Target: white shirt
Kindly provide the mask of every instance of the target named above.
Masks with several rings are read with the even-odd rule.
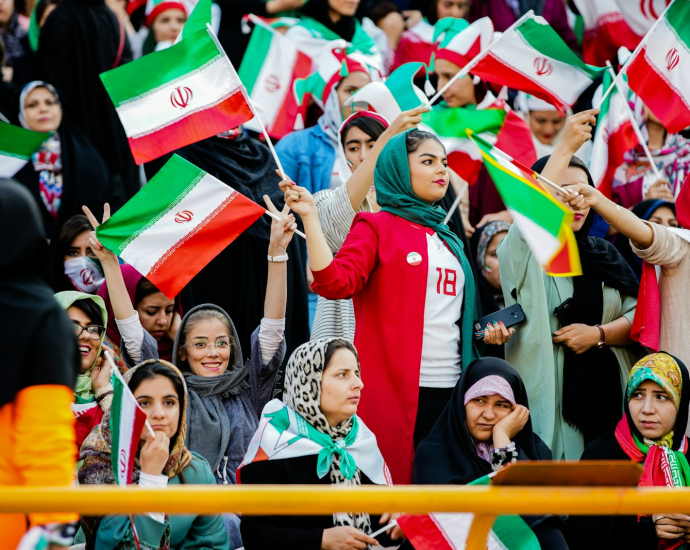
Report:
[[[461,372],[461,332],[457,323],[461,315],[465,279],[461,264],[438,235],[427,235],[428,257],[428,272],[424,319],[424,328],[420,375],[420,387],[446,388],[455,387]]]

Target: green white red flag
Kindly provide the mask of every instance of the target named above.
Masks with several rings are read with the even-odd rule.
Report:
[[[104,245],[131,265],[171,299],[206,265],[264,213],[265,209],[230,187],[177,155],[173,155],[158,173],[129,201],[106,222],[96,229],[97,236]]]
[[[627,74],[629,86],[660,121],[669,133],[677,133],[690,125],[690,0],[675,0],[645,37],[641,46],[633,53],[624,70]]]
[[[573,212],[558,201],[535,180],[536,173],[524,166],[477,135],[469,135],[480,150],[486,167],[505,205],[535,257],[548,275],[555,276],[573,276],[582,274],[578,248],[572,228]]]
[[[481,152],[467,134],[468,129],[485,140],[524,164],[530,166],[538,159],[532,139],[528,124],[502,101],[490,96],[479,105],[459,108],[450,108],[443,104],[435,106],[433,110],[422,115],[423,124],[435,132],[440,138],[446,149],[449,167],[471,186],[475,183],[483,164]]]
[[[495,37],[490,47],[480,58],[474,57],[476,64],[470,69],[470,73],[490,82],[526,92],[552,104],[562,111],[567,107],[572,107],[583,91],[591,85],[604,69],[586,65],[575,55],[544,18],[537,16],[530,16],[504,33]],[[459,33],[455,39],[456,43],[453,47],[462,51],[473,51],[472,46],[477,43],[477,37],[486,35],[486,27],[493,26],[488,18],[481,18]]]
[[[187,38],[195,33],[205,29],[211,24],[212,12],[212,0],[198,0],[182,29],[178,35],[174,43],[175,44],[179,43],[182,39]]]
[[[300,51],[283,35],[255,15],[248,15],[249,20],[253,22],[254,26],[247,50],[239,68],[239,75],[253,103],[260,112],[261,120],[264,124],[269,135],[273,138],[279,139],[296,129],[302,128],[308,104],[300,105],[293,91],[296,80],[307,78],[311,71],[312,59]],[[246,123],[244,127],[261,133],[260,126],[255,119]]]
[[[167,49],[147,55],[133,62],[101,74],[100,78],[113,102],[126,134],[136,163],[141,164],[188,145],[242,125],[254,116],[245,96],[243,86],[232,64],[210,30],[206,29],[195,33]]]
[[[622,94],[615,90],[609,94],[601,105],[594,136],[592,153],[589,167],[595,186],[608,198],[612,198],[612,187],[615,170],[623,163],[624,153],[639,143],[632,125],[628,109],[625,104],[627,93]],[[608,90],[614,78],[607,71],[603,76],[602,91]],[[624,83],[619,83],[620,88],[627,88]]]
[[[142,431],[147,419],[147,415],[139,406],[134,396],[117,368],[113,368],[111,378],[113,389],[113,398],[110,413],[110,425],[112,441],[111,462],[116,481],[120,485],[130,485],[132,481],[133,466]]]
[[[31,159],[31,155],[35,152],[46,139],[50,137],[51,133],[47,133],[37,132],[19,127],[0,120],[0,177],[13,177]]]

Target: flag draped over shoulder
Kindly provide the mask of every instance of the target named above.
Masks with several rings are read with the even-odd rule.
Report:
[[[572,228],[573,212],[559,202],[534,179],[535,173],[493,147],[490,143],[475,135],[470,136],[480,150],[486,167],[505,205],[535,257],[549,276],[572,276],[582,274],[578,248]]]
[[[128,139],[135,161],[139,164],[150,161],[172,151],[239,126],[254,117],[245,95],[241,82],[230,61],[210,30],[201,30],[167,49],[147,55],[135,61],[101,74],[100,77],[115,107]]]
[[[173,156],[158,173],[128,202],[105,223],[96,229],[97,236],[106,247],[125,260],[149,280],[162,292],[171,299],[207,264],[264,213],[265,209],[230,187],[177,155]]]
[[[12,177],[30,160],[31,156],[52,133],[46,133],[38,132],[18,127],[0,120],[0,177]]]
[[[596,126],[590,163],[590,170],[595,186],[608,198],[612,198],[612,185],[615,171],[623,162],[625,152],[636,146],[638,142],[630,117],[628,108],[626,108],[627,94],[615,90],[607,96],[601,105]],[[603,76],[602,91],[608,90],[614,78],[607,71]],[[623,82],[617,85],[623,89],[628,87]]]
[[[412,544],[416,550],[453,550],[465,548],[474,515],[465,513],[432,513],[424,515],[402,515],[397,520],[398,524]],[[520,516],[499,516],[489,534],[486,546],[487,550],[539,550],[540,546],[535,534]],[[491,483],[488,475],[474,481],[469,485],[487,485]]]
[[[258,17],[249,14],[249,20],[255,24],[245,55],[239,68],[239,75],[259,113],[269,135],[274,138],[279,139],[302,126],[306,113],[307,104],[300,106],[293,92],[295,80],[309,77],[312,65],[312,59],[300,51],[286,38]],[[262,131],[255,119],[245,124],[245,128],[258,132]]]
[[[644,44],[629,61],[625,69],[630,87],[661,122],[669,133],[677,133],[690,125],[690,2],[686,0],[675,0],[655,27],[644,39]]]
[[[128,485],[132,483],[132,475],[134,462],[142,431],[147,419],[146,413],[140,408],[134,396],[117,368],[113,368],[111,379],[113,390],[113,396],[110,413],[110,425],[112,437],[112,444],[111,461],[116,480],[119,485]]]
[[[448,107],[444,104],[435,106],[432,112],[422,114],[423,124],[427,126],[439,136],[446,149],[449,167],[471,185],[475,183],[483,163],[482,157],[478,148],[467,135],[468,129],[527,166],[532,165],[537,159],[530,129],[526,122],[502,101],[492,97],[480,105],[454,108]]]

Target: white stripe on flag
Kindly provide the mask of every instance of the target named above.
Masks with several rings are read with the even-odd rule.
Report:
[[[508,207],[508,210],[520,230],[522,235],[536,259],[542,266],[546,265],[560,249],[561,243],[557,238],[532,220]]]
[[[388,120],[392,121],[402,112],[395,98],[389,89],[383,82],[372,82],[359,92],[351,96],[351,102],[349,99],[346,105],[362,102],[371,105],[377,113],[381,115]]]
[[[134,239],[128,243],[121,254],[123,258],[133,265],[143,274],[147,274],[166,252],[203,222],[205,218],[215,211],[222,203],[236,191],[210,175],[206,174],[186,196],[173,208],[164,213],[154,224],[147,228]],[[191,221],[186,221],[188,214],[177,217],[183,210],[191,214]]]
[[[673,88],[674,92],[683,100],[690,111],[690,69],[690,52],[685,44],[665,18],[657,27],[655,31],[646,44],[646,56],[649,62],[658,68],[657,72],[662,79]]]
[[[132,447],[137,448],[132,443],[132,433],[137,405],[127,390],[126,384],[122,381],[125,385],[122,392],[120,407],[119,440],[118,448],[120,455],[118,458],[118,470],[117,474],[120,485],[126,485],[128,468]]]
[[[138,138],[154,132],[194,113],[216,105],[237,91],[241,84],[234,70],[229,67],[229,62],[225,56],[219,56],[205,66],[133,100],[117,107],[117,111],[128,138]]]
[[[28,161],[28,160],[21,159],[13,156],[5,156],[0,151],[0,177],[12,177],[20,170],[21,170]]]

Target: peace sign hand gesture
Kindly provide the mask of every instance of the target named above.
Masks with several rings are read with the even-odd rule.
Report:
[[[288,214],[290,209],[286,202],[281,212],[278,210],[267,195],[264,195],[264,200],[269,211],[281,218],[280,220],[273,219],[272,222],[268,254],[272,256],[279,256],[285,254],[287,248],[293,237],[297,225],[293,214]]]
[[[89,244],[94,254],[101,263],[101,264],[111,262],[118,263],[117,256],[108,249],[103,246],[96,236],[95,229],[100,226],[100,225],[96,218],[87,206],[82,206],[83,211],[89,220],[94,230],[90,233],[89,240]],[[108,203],[105,202],[103,218],[101,223],[105,223],[110,217],[110,207]]]

